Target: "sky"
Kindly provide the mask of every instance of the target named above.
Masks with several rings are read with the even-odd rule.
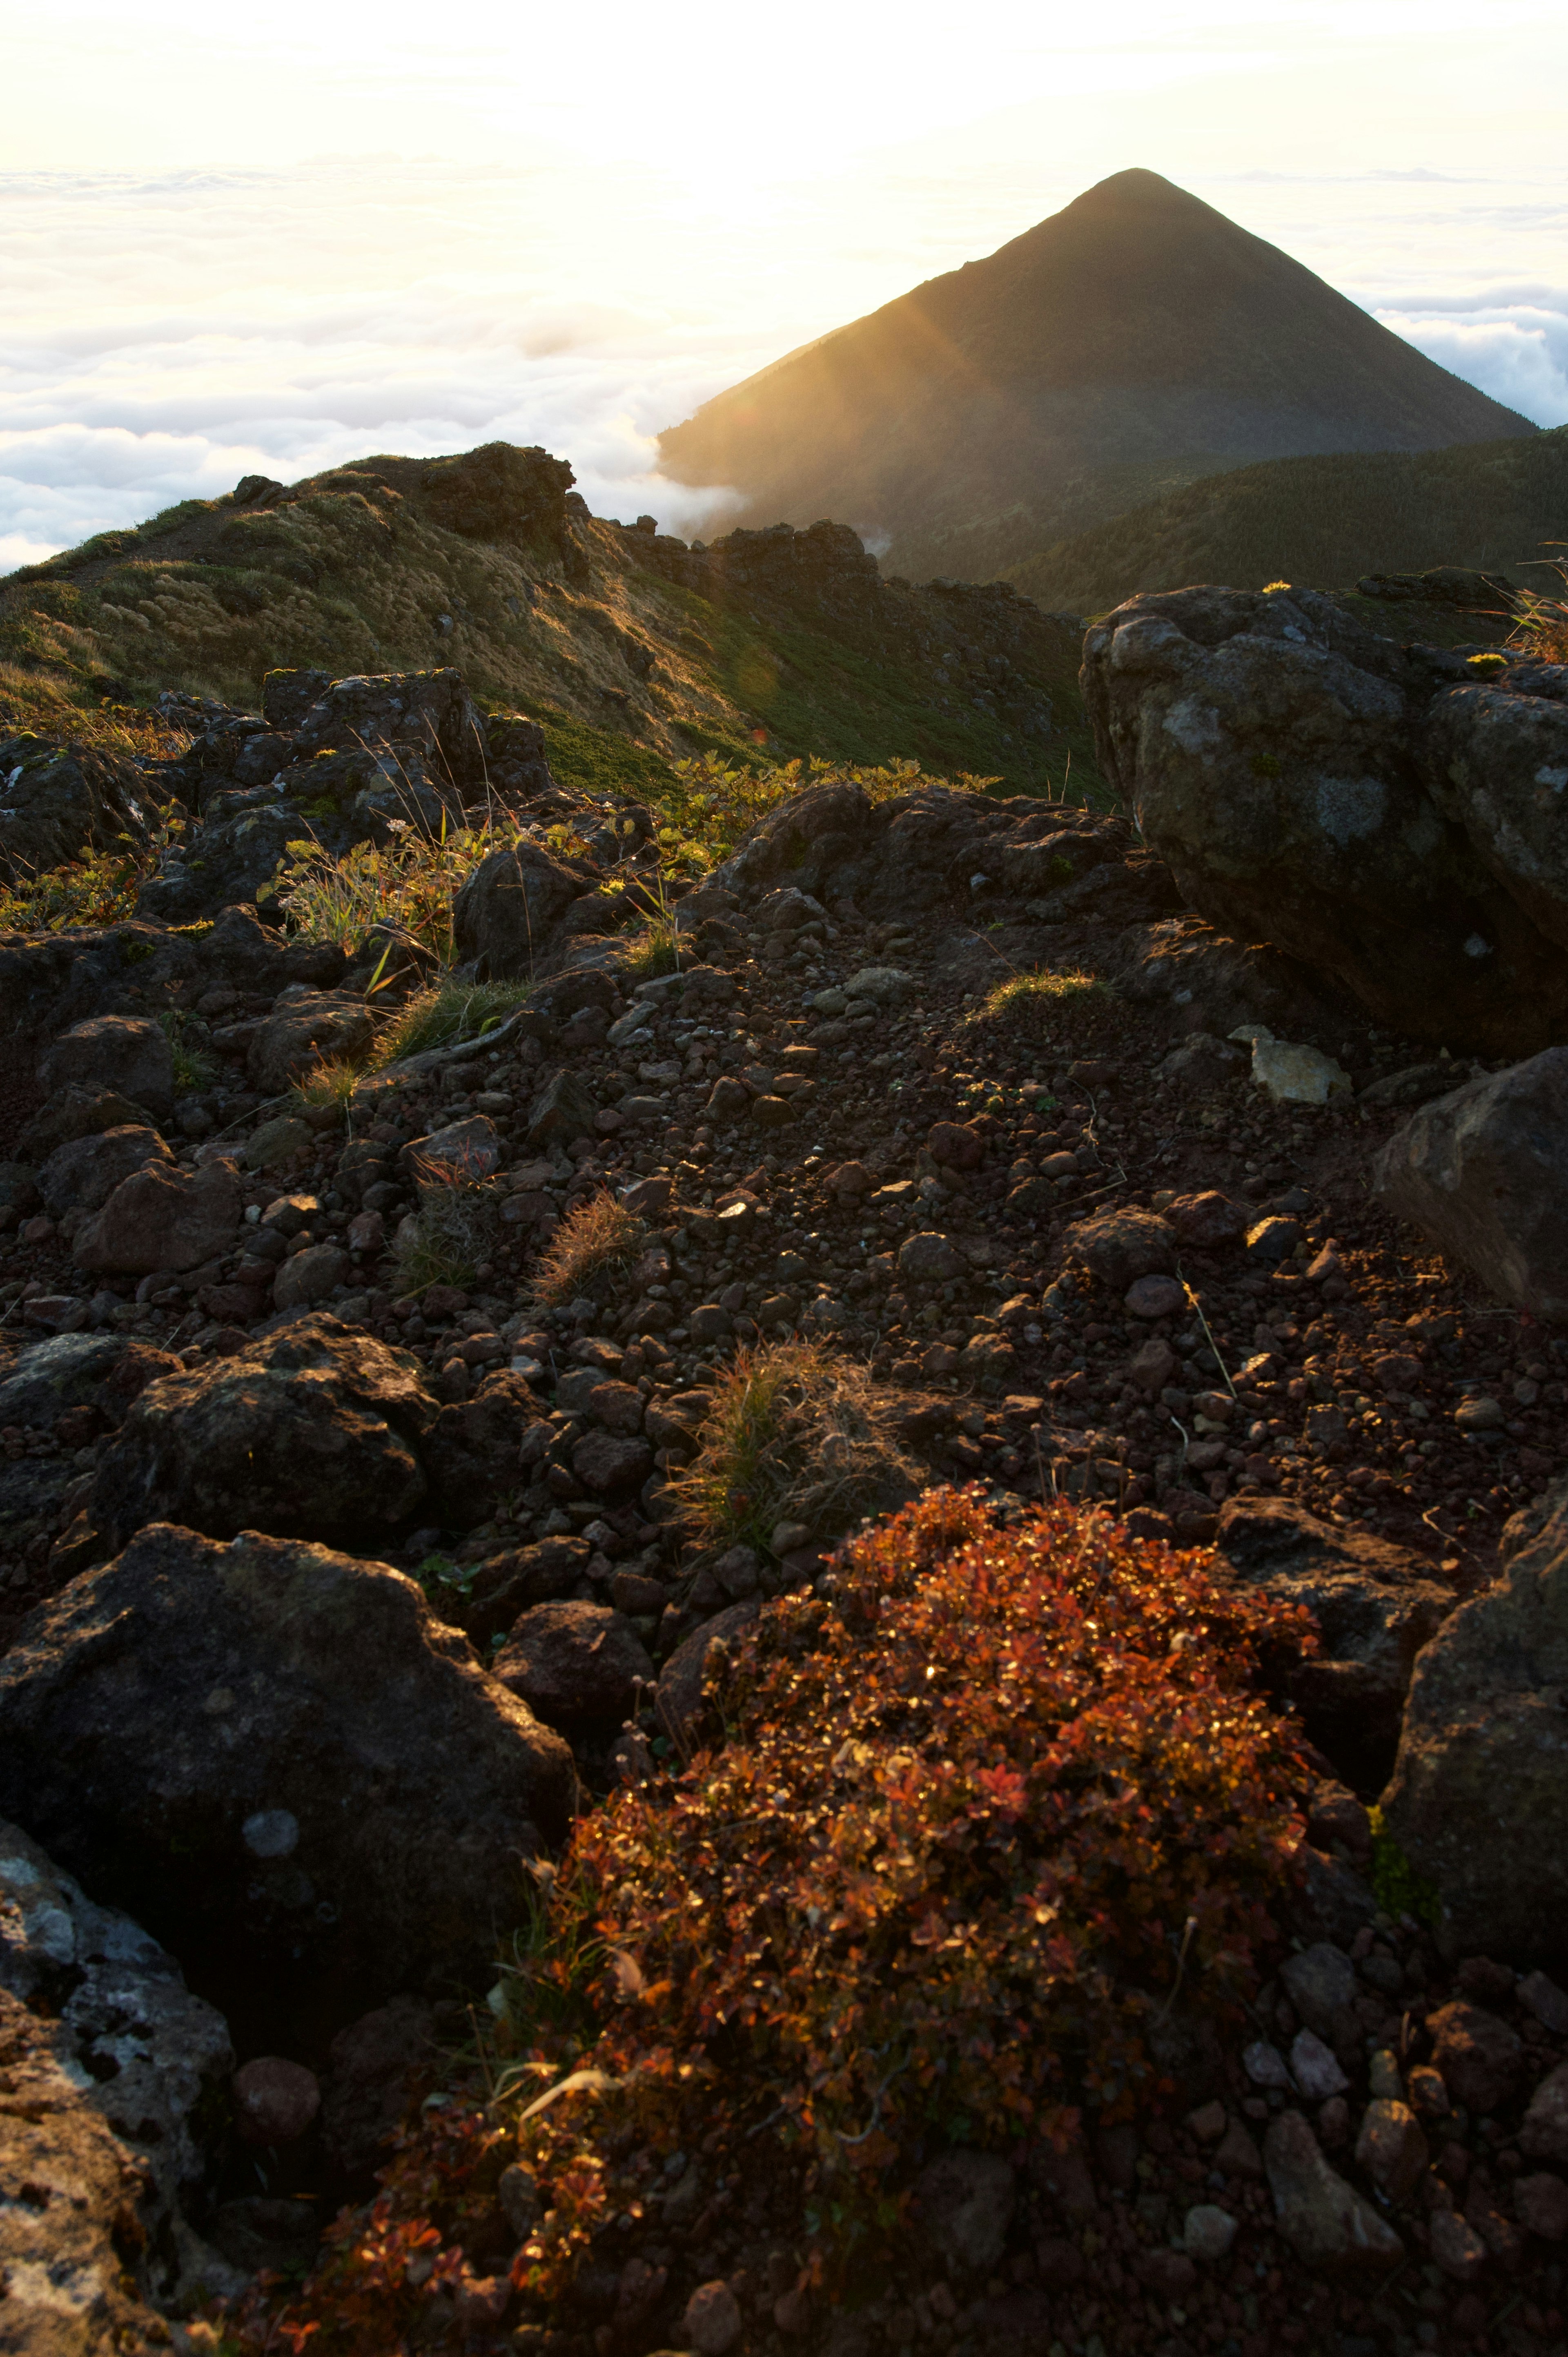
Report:
[[[105,7],[101,0],[0,0],[6,89],[0,151],[0,571],[258,471],[287,480],[375,450],[432,456],[501,437],[566,456],[593,510],[694,533],[714,501],[658,479],[655,433],[757,367],[941,271],[988,253],[1115,170],[1155,168],[1302,261],[1443,364],[1544,425],[1568,422],[1568,9],[1520,0],[1120,0],[1112,11],[1035,0],[796,1],[787,12],[693,0],[643,3],[288,0],[242,15],[190,0]]]

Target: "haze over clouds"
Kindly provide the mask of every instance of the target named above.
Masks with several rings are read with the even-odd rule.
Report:
[[[652,476],[653,433],[769,359],[1022,231],[1095,180],[1133,163],[1159,169],[1316,270],[1435,359],[1543,425],[1568,421],[1568,212],[1558,172],[1568,39],[1560,10],[1493,0],[1482,16],[1439,0],[1278,6],[1266,26],[1235,0],[1180,24],[1140,0],[1118,11],[1116,47],[1084,35],[1081,11],[978,0],[956,38],[951,13],[805,4],[782,32],[691,0],[649,20],[618,0],[582,15],[458,4],[432,40],[427,11],[279,0],[262,36],[216,35],[196,0],[145,0],[133,23],[59,0],[48,15],[0,5],[12,100],[0,164],[0,569],[257,471],[288,479],[375,448],[426,455],[502,436],[568,456],[595,510],[700,531],[704,500]]]

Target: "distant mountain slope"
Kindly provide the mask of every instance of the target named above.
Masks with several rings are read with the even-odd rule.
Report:
[[[338,675],[456,664],[481,699],[541,719],[560,776],[581,783],[630,783],[703,750],[743,763],[813,755],[860,764],[914,759],[930,772],[998,774],[1016,791],[1060,785],[1070,756],[1074,785],[1095,777],[1077,684],[1079,640],[1004,585],[945,590],[890,586],[846,529],[736,534],[708,548],[594,518],[572,486],[571,466],[543,451],[496,443],[460,456],[424,460],[379,455],[287,486],[252,477],[218,500],[186,501],[139,528],[115,531],[0,580],[0,722],[70,731],[72,710],[148,702],[167,688],[254,706],[263,673],[277,663],[325,668]]]
[[[1082,614],[1101,612],[1135,593],[1210,581],[1254,590],[1280,578],[1327,589],[1375,572],[1412,572],[1447,564],[1505,573],[1521,586],[1552,587],[1540,561],[1568,551],[1568,426],[1522,438],[1466,445],[1434,451],[1296,457],[1254,466],[1199,481],[1058,544],[1009,568],[1007,577],[1047,609]]]
[[[1286,255],[1155,173],[1131,169],[1102,182],[991,256],[933,280],[725,391],[660,437],[662,470],[685,484],[731,484],[748,503],[746,522],[840,518],[885,548],[889,571],[976,577],[1150,498],[1169,482],[1263,458],[1327,451],[1416,450],[1537,431],[1530,423],[1439,367]]]

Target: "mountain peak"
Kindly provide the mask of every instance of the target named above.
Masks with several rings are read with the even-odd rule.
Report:
[[[1290,257],[1156,172],[1133,167],[1101,181],[984,259],[942,275],[774,363],[660,436],[662,469],[681,482],[731,485],[747,523],[843,519],[883,547],[897,571],[981,576],[1187,480],[1272,457],[1340,451],[1416,450],[1534,432],[1530,423],[1437,366]]]

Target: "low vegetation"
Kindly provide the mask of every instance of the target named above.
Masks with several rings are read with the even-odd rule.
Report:
[[[795,1595],[772,1605],[725,1660],[712,1700],[724,1746],[579,1819],[570,1855],[543,1888],[490,2000],[490,2022],[467,2084],[408,2134],[372,2210],[340,2221],[313,2282],[270,2315],[258,2302],[239,2331],[246,2349],[309,2345],[323,2357],[459,2343],[463,2269],[508,2165],[526,2170],[538,2207],[510,2274],[524,2316],[547,2321],[592,2234],[618,2212],[638,2219],[671,2154],[697,2155],[714,2183],[768,2182],[772,2215],[830,2297],[908,2236],[908,2191],[919,2155],[951,2140],[1008,2150],[1163,2104],[1162,2033],[1171,2016],[1240,2018],[1301,1839],[1312,1771],[1294,1733],[1250,1688],[1258,1645],[1300,1636],[1299,1614],[1214,1581],[1203,1563],[1064,1506],[1030,1510],[1004,1528],[976,1492],[935,1491],[839,1550],[832,1600]]]
[[[587,1295],[595,1287],[628,1271],[646,1243],[648,1232],[642,1221],[606,1189],[589,1198],[568,1211],[540,1259],[534,1280],[535,1297],[545,1306],[559,1307]]]
[[[493,1179],[458,1161],[427,1157],[417,1164],[414,1174],[418,1195],[418,1211],[398,1234],[395,1250],[403,1297],[414,1297],[436,1284],[467,1288],[478,1283],[479,1271],[489,1265],[500,1238],[501,1192]]]
[[[789,1342],[742,1353],[716,1388],[696,1459],[673,1487],[698,1542],[714,1551],[739,1544],[769,1550],[782,1529],[795,1534],[786,1543],[792,1546],[904,1501],[929,1478],[898,1442],[897,1405],[855,1361],[823,1347]]]
[[[376,1062],[384,1064],[470,1039],[478,1044],[529,999],[530,985],[520,983],[456,984],[445,982],[416,995],[393,1017],[377,1039]]]

